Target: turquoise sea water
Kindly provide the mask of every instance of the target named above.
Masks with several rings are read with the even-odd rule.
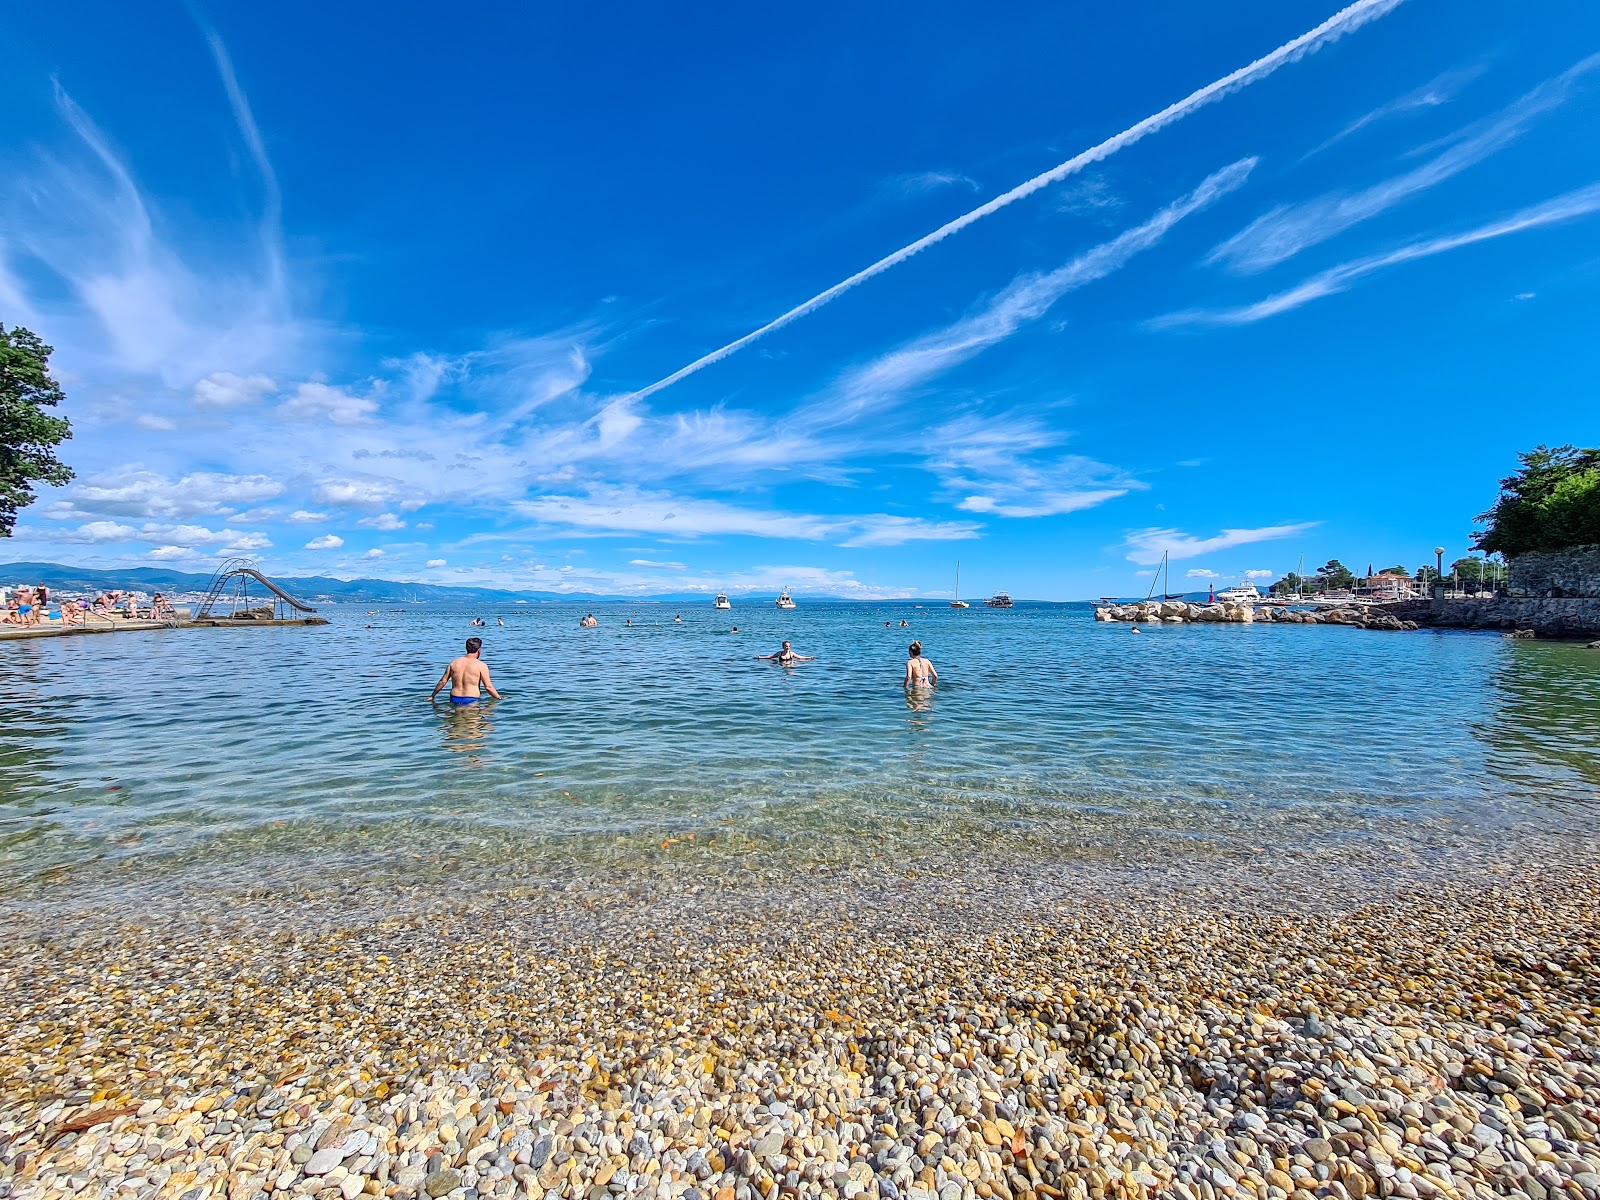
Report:
[[[1079,605],[1021,605],[1008,611],[813,603],[796,610],[612,604],[597,608],[600,629],[578,629],[582,608],[546,604],[468,610],[332,608],[329,627],[168,631],[0,643],[0,883],[144,864],[180,873],[185,864],[278,855],[470,857],[509,862],[526,853],[594,854],[620,846],[848,857],[851,847],[1015,839],[1086,851],[1164,839],[1291,845],[1447,828],[1587,829],[1600,810],[1600,651],[1461,633],[1384,634],[1334,627],[1155,627],[1136,637]],[[427,700],[443,665],[475,631],[505,699],[463,712]],[[942,679],[931,695],[908,698],[898,685],[909,637],[921,638]],[[786,637],[818,660],[789,669],[753,660]]]

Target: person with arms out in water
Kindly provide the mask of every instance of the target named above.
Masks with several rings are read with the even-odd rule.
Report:
[[[451,661],[430,695],[430,701],[448,684],[450,688],[450,702],[454,705],[473,705],[480,700],[480,687],[496,700],[501,698],[491,680],[489,668],[480,658],[482,642],[477,636],[466,640],[464,655]]]
[[[938,681],[938,675],[931,661],[922,656],[922,646],[920,641],[913,641],[909,647],[909,657],[906,665],[903,686],[907,689],[927,687]]]
[[[759,661],[775,661],[782,665],[790,665],[797,662],[814,660],[814,656],[802,656],[797,654],[792,650],[790,641],[784,640],[779,650],[769,655],[757,656]]]

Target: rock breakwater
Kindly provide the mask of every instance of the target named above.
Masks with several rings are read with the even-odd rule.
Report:
[[[827,1196],[889,1200],[1178,1200],[1600,1195],[1595,953],[1600,952],[1600,876],[1590,864],[1483,873],[1398,890],[1305,888],[1345,907],[1284,906],[1297,887],[1262,864],[1187,891],[1050,877],[1032,864],[967,863],[891,885],[809,879],[789,892],[706,894],[694,889],[644,902],[605,889],[475,897],[397,919],[353,910],[344,894],[218,907],[154,925],[116,920],[36,923],[14,939],[0,973],[0,1191],[15,1198],[83,1196],[455,1200],[522,1196],[553,1199],[758,1200]],[[297,926],[289,912],[323,905],[324,925]]]
[[[1178,601],[1147,601],[1137,603],[1096,607],[1096,621],[1144,624],[1225,623],[1233,624],[1266,623],[1314,625],[1323,624],[1346,625],[1375,630],[1410,631],[1420,628],[1419,622],[1367,605],[1309,611],[1276,606],[1218,602],[1201,604]]]

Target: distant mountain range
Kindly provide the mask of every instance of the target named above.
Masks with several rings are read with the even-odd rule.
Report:
[[[523,600],[532,602],[607,603],[654,601],[689,604],[709,604],[709,593],[684,592],[639,596],[607,596],[585,592],[515,591],[375,579],[342,580],[329,577],[272,577],[279,585],[307,603],[328,602],[379,603],[505,603]],[[68,592],[123,590],[177,592],[205,592],[212,576],[153,567],[98,569],[37,562],[0,563],[0,586],[38,584]],[[729,593],[739,603],[770,603],[775,597],[771,592]],[[837,601],[839,597],[812,597]]]

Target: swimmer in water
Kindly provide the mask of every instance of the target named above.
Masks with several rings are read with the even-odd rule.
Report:
[[[909,621],[903,618],[900,622],[900,627],[905,628],[909,626]]]
[[[450,701],[452,705],[467,706],[477,704],[481,698],[480,687],[495,699],[501,698],[491,680],[489,668],[480,658],[482,639],[473,636],[465,642],[465,654],[451,661],[430,696],[432,701],[448,683],[450,687]]]
[[[1137,626],[1131,628],[1131,633],[1137,635],[1141,634],[1142,632]]]
[[[503,618],[497,617],[497,625],[500,627],[504,627],[505,625]]]
[[[774,661],[782,665],[790,665],[797,662],[814,661],[814,656],[802,656],[797,654],[792,650],[790,641],[784,640],[779,650],[769,655],[756,656],[759,661]]]
[[[587,628],[593,628],[598,626],[598,621],[591,612],[580,620],[580,627]]]
[[[920,641],[913,641],[909,647],[909,657],[906,664],[903,685],[906,689],[929,687],[938,680],[938,675],[931,661],[922,656],[922,646]]]

